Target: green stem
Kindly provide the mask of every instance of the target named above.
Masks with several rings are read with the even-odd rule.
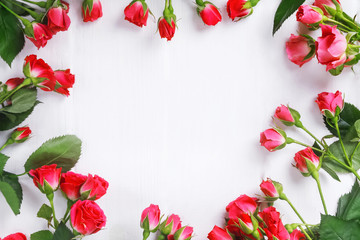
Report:
[[[35,20],[35,21],[39,22],[41,18],[41,16],[37,13],[36,12],[29,9],[21,5],[14,1],[9,0],[5,0],[9,2],[10,2],[16,6],[24,10],[30,14]]]
[[[335,126],[338,136],[343,152],[345,156],[345,158],[349,166],[352,167],[352,161],[351,163],[346,152],[341,136],[338,124],[338,118],[336,118],[338,117],[334,118],[334,122]]]
[[[314,150],[322,153],[326,153],[326,152],[320,149],[316,148],[312,146],[310,146],[306,144],[293,139],[292,138],[292,142],[302,146],[309,147]]]
[[[320,182],[318,172],[316,172],[318,171],[314,172],[313,171],[312,176],[315,180],[316,181],[319,192],[323,206],[325,214],[328,215],[328,213],[326,205],[322,191]]]
[[[325,17],[324,22],[328,22],[333,23],[342,27],[343,27],[346,32],[352,32],[353,30],[347,26],[338,21],[328,18],[326,18]]]
[[[33,4],[38,6],[42,8],[46,8],[47,2],[36,2],[28,0],[22,0],[25,2]]]
[[[7,145],[8,147],[8,145],[7,141],[0,149],[1,152]]]
[[[18,86],[14,89],[9,92],[8,92],[3,96],[1,97],[0,95],[0,104],[4,103],[7,99],[8,99],[20,89],[31,84],[32,82],[30,78],[26,78],[28,79],[25,79],[23,83]],[[2,4],[1,1],[0,4]]]
[[[299,227],[306,237],[310,240],[312,240],[312,239],[303,228],[299,225]]]
[[[165,0],[165,8],[166,10],[169,6],[169,0]]]
[[[317,142],[324,148],[325,148],[324,144],[317,138],[306,128],[304,126],[300,127],[300,128],[310,135],[313,139]]]
[[[334,156],[331,153],[327,155],[334,160],[339,164],[349,171],[353,173],[358,180],[360,181],[360,177],[356,171],[357,170],[355,170],[351,167],[350,167],[341,161],[339,160]]]
[[[25,25],[28,23],[30,23],[30,21],[20,16],[13,11],[9,8],[3,3],[0,1],[0,5],[2,6],[16,17],[21,20],[24,24]]]
[[[16,175],[18,177],[28,174],[28,172],[24,172],[24,173]]]
[[[50,203],[51,208],[52,210],[54,223],[55,229],[58,227],[59,223],[56,217],[55,213],[54,202],[53,204],[54,193],[50,193],[52,194],[48,194],[46,195]]]
[[[70,214],[71,205],[72,207],[73,203],[71,200],[68,200],[67,203],[67,209],[64,215],[63,220],[64,224],[66,224],[70,217],[69,212]]]

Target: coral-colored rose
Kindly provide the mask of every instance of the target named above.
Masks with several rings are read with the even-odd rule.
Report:
[[[242,18],[246,17],[252,13],[252,9],[250,8],[245,7],[245,4],[249,1],[243,0],[228,0],[227,4],[227,8],[228,16],[233,20],[237,19],[238,20]]]
[[[315,102],[318,104],[319,109],[323,115],[328,117],[331,118],[335,116],[341,112],[344,106],[344,101],[342,97],[342,93],[340,91],[336,91],[336,93],[324,92],[320,93],[317,98]]]
[[[174,235],[174,240],[190,240],[192,238],[193,228],[194,227],[186,226],[184,227],[183,227],[176,231]]]
[[[300,151],[296,153],[294,159],[296,163],[296,168],[298,168],[300,172],[305,174],[309,173],[309,170],[306,163],[306,159],[310,161],[315,167],[316,169],[319,165],[319,158],[313,151],[310,147],[307,147],[307,148]]]
[[[211,232],[208,234],[207,238],[210,240],[231,240],[233,239],[229,233],[225,230],[215,225]]]
[[[11,136],[15,143],[21,143],[27,140],[29,137],[31,133],[31,131],[29,127],[19,127],[14,130]]]
[[[62,1],[60,6],[50,8],[47,14],[48,24],[48,26],[53,34],[55,34],[60,31],[65,31],[69,28],[71,21],[68,15],[67,14],[69,11],[69,5],[65,2]]]
[[[280,194],[276,186],[276,184],[279,184],[278,187],[282,185],[268,178],[266,181],[264,179],[260,185],[260,188],[262,192],[263,192],[266,197],[274,198],[278,198]]]
[[[249,213],[253,214],[255,211],[257,207],[257,200],[256,198],[252,198],[244,194],[244,195],[239,196],[237,199],[229,203],[227,207],[226,206],[226,210],[229,214],[229,218],[234,220],[237,221],[237,220],[241,214],[249,214]]]
[[[273,151],[281,149],[286,146],[286,133],[281,130],[272,128],[266,130],[260,134],[260,140],[261,146],[263,146],[269,151]]]
[[[317,11],[310,6],[308,5],[303,5],[299,7],[297,13],[296,12],[297,21],[298,21],[308,26],[311,24],[315,24],[321,22],[322,18],[323,18],[322,14]]]
[[[35,22],[34,22],[30,25],[32,25],[32,32],[33,34],[31,36],[27,35],[26,36],[28,39],[32,41],[34,45],[38,48],[46,46],[48,40],[51,39],[53,34],[47,26],[43,24]]]
[[[296,229],[290,234],[290,240],[306,240],[306,238],[304,234],[300,231]]]
[[[66,69],[68,70],[60,70],[54,71],[54,75],[57,82],[60,86],[54,90],[57,92],[65,95],[68,96],[70,95],[68,89],[73,87],[73,85],[75,81],[75,77],[74,75],[70,73],[70,69]]]
[[[86,182],[87,176],[80,174],[72,172],[66,172],[61,175],[60,186],[60,188],[67,198],[73,201],[79,200],[81,196],[80,191],[81,186]]]
[[[141,215],[141,223],[140,221],[141,228],[143,228],[148,231],[152,231],[157,230],[158,227],[160,222],[160,210],[158,205],[151,204],[150,206],[144,209]]]
[[[3,240],[27,240],[26,236],[24,234],[20,233],[14,233],[16,234],[12,234],[2,239]]]
[[[75,230],[83,235],[90,235],[95,233],[102,229],[106,224],[106,217],[102,209],[94,201],[88,200],[83,201],[79,200],[71,207],[70,214],[71,224]]]
[[[173,234],[174,236],[175,232],[181,228],[181,221],[179,216],[174,214],[172,214],[161,224],[160,229],[161,233],[165,235],[168,235],[168,239],[170,240],[173,239]]]
[[[317,7],[318,7],[323,11],[325,15],[329,16],[329,14],[326,10],[324,6],[325,5],[331,8],[336,9],[336,7],[332,0],[314,0],[316,1],[312,4]],[[340,1],[339,0],[335,0],[339,3],[340,5]]]
[[[221,14],[216,6],[210,2],[205,2],[203,6],[198,5],[197,10],[197,11],[205,24],[208,25],[214,26],[219,22],[222,20]]]
[[[104,195],[105,195],[109,184],[107,181],[97,175],[91,176],[93,175],[89,174],[84,184],[81,186],[80,191],[81,197],[87,199],[92,200],[96,200],[100,198]]]
[[[83,21],[86,22],[90,21],[92,22],[103,16],[102,7],[100,0],[84,0],[82,6]]]
[[[61,171],[62,167],[58,168],[57,167],[56,163],[51,165],[45,165],[39,168],[30,170],[29,173],[33,178],[33,183],[34,181],[35,186],[39,188],[41,192],[48,194],[49,193],[56,190],[59,186],[60,179],[61,175]]]
[[[149,12],[149,10],[146,3],[142,0],[136,0],[134,1],[133,1],[124,9],[125,19],[126,20],[140,27],[146,26]]]
[[[35,87],[36,86],[45,91],[53,91],[55,87],[56,83],[53,70],[51,68],[48,64],[44,62],[44,60],[40,58],[38,60],[36,55],[30,55],[25,58],[25,61],[23,71],[26,77],[34,78],[33,79]]]
[[[167,38],[167,41],[170,41],[173,37],[175,33],[176,26],[175,22],[173,18],[171,18],[171,25],[168,23],[164,17],[161,17],[158,22],[158,28],[161,38]]]
[[[315,41],[300,35],[298,36],[291,34],[290,38],[289,39],[286,43],[286,49],[287,55],[290,61],[300,66],[300,67],[304,64],[310,61],[315,55],[315,51],[312,51],[315,46]],[[314,53],[310,56],[308,55],[312,52]]]
[[[290,111],[288,107],[284,105],[280,105],[282,106],[277,107],[275,112],[274,117],[282,121],[282,122],[289,123],[295,123],[295,120]]]
[[[346,57],[347,41],[346,39],[335,26],[324,25],[320,24],[322,32],[322,36],[317,39],[316,46],[316,55],[318,60],[320,64],[326,65],[326,71],[333,69],[345,63],[347,58]]]
[[[277,210],[273,207],[269,207],[260,212],[259,215],[264,221],[267,227],[267,228],[264,229],[266,234],[267,235],[269,240],[273,240],[275,236],[278,240],[289,240],[290,236],[283,224],[280,218],[280,213],[276,211]]]
[[[7,91],[11,91],[17,87],[24,82],[24,78],[12,78],[8,80],[7,80],[5,84],[6,85],[6,89]]]

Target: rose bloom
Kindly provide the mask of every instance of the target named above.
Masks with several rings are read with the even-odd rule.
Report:
[[[322,36],[317,39],[316,46],[316,55],[318,60],[321,65],[326,65],[326,71],[333,69],[345,63],[346,61],[346,57],[347,41],[346,39],[335,26],[324,25],[320,24],[322,32]]]
[[[260,136],[260,140],[261,146],[264,146],[268,151],[272,151],[271,152],[282,148],[285,147],[286,143],[286,138],[283,134],[285,133],[282,133],[277,130],[272,128],[273,129],[268,129],[261,133]]]
[[[124,12],[125,16],[125,20],[126,20],[140,27],[146,26],[149,12],[149,10],[145,2],[138,0],[139,1],[132,2],[125,8]]]
[[[277,107],[275,112],[274,117],[278,119],[287,123],[295,123],[295,121],[288,107],[284,105],[280,105],[282,106]]]
[[[87,176],[69,171],[70,172],[63,173],[61,176],[60,184],[60,188],[67,198],[73,201],[79,200],[81,196],[80,191],[81,186],[86,182]]]
[[[52,32],[54,34],[55,34],[60,31],[65,31],[69,28],[71,21],[68,15],[67,14],[69,11],[69,4],[66,4],[68,3],[62,1],[62,6],[54,7],[50,8],[48,11],[47,15],[48,21],[48,26]]]
[[[211,232],[207,235],[208,239],[213,240],[232,240],[232,238],[229,233],[225,230],[215,225]]]
[[[216,6],[209,2],[207,2],[203,5],[205,6],[198,6],[197,10],[204,23],[207,25],[215,26],[216,24],[222,20],[221,14],[220,13]]]
[[[257,200],[256,198],[252,198],[244,194],[244,195],[239,196],[237,199],[229,203],[227,207],[226,206],[226,210],[229,214],[229,218],[235,220],[236,222],[238,218],[241,214],[245,214],[254,213],[257,207]]]
[[[24,78],[12,78],[8,80],[7,80],[5,84],[6,85],[6,89],[7,91],[11,91],[17,87],[24,82]]]
[[[75,77],[74,75],[70,73],[70,69],[66,69],[68,70],[60,70],[54,71],[54,75],[58,84],[62,85],[54,90],[61,94],[68,96],[70,95],[69,92],[68,88],[72,88],[75,81]]]
[[[299,7],[297,13],[296,12],[297,21],[298,21],[308,26],[311,24],[315,24],[320,22],[322,19],[323,18],[321,14],[308,5],[303,5]]]
[[[176,27],[175,22],[173,18],[171,18],[171,25],[166,21],[164,17],[161,17],[158,22],[158,28],[161,38],[167,38],[167,41],[170,41],[173,37],[174,36]]]
[[[315,44],[311,40],[306,38],[306,37],[300,35],[298,36],[291,34],[290,38],[289,39],[286,43],[286,49],[287,55],[290,61],[300,66],[300,67],[304,64],[310,61],[315,55],[315,53],[307,59],[305,61],[305,59],[310,53],[312,51],[311,44]]]
[[[96,200],[100,198],[104,195],[105,195],[109,184],[107,181],[97,175],[93,176],[89,173],[88,176],[85,182],[81,187],[80,189],[80,193],[83,197],[83,195],[88,199],[92,200]]]
[[[45,47],[47,43],[48,40],[52,38],[52,33],[48,27],[48,26],[45,25],[40,23],[34,22],[32,24],[33,35],[35,36],[28,36],[26,35],[27,38],[32,41],[35,46],[39,49],[41,47]]]
[[[186,226],[184,227],[183,227],[177,231],[174,235],[174,240],[190,240],[192,238],[193,228],[194,227]]]
[[[290,240],[306,240],[306,238],[304,234],[300,231],[296,229],[290,234]]]
[[[272,240],[274,235],[278,240],[289,240],[290,236],[288,232],[284,226],[280,218],[280,213],[276,211],[277,210],[273,207],[269,207],[260,212],[259,215],[264,221],[267,227],[267,228],[264,229],[267,236],[268,236],[269,240]]]
[[[273,198],[278,198],[279,196],[278,190],[276,188],[272,180],[268,178],[266,181],[264,179],[260,185],[261,192],[262,191],[265,195],[265,196]]]
[[[247,3],[247,1],[245,0],[228,0],[227,4],[227,8],[228,16],[233,20],[237,19],[236,18],[240,19],[245,17],[251,14],[252,9],[250,8],[251,9],[244,8],[245,3]]]
[[[313,163],[316,169],[319,165],[319,158],[313,151],[310,147],[307,147],[307,148],[296,153],[294,159],[296,163],[296,168],[298,168],[301,173],[309,173],[309,171],[306,162],[305,158],[306,159]]]
[[[25,58],[24,68],[23,70],[26,77],[37,78],[38,82],[34,84],[42,90],[47,91],[53,91],[55,87],[56,83],[53,70],[51,68],[48,64],[44,62],[44,60],[40,58],[38,60],[36,55],[30,55]]]
[[[19,232],[18,233],[12,234],[2,239],[3,240],[27,240],[26,236],[23,234]]]
[[[33,183],[34,181],[35,186],[39,188],[41,192],[46,193],[47,193],[48,188],[49,186],[53,192],[54,191],[59,187],[59,184],[61,175],[61,171],[62,167],[58,168],[56,164],[52,164],[50,165],[45,165],[39,168],[30,170],[29,173],[33,178]],[[48,187],[46,187],[47,184]]]
[[[317,7],[318,7],[323,11],[325,15],[329,16],[329,14],[324,7],[324,5],[325,5],[334,9],[336,9],[336,7],[332,0],[314,0],[316,1],[312,4]],[[341,1],[337,0],[336,1],[340,4],[340,2]]]
[[[323,115],[330,117],[334,117],[336,115],[336,111],[337,109],[342,110],[344,106],[344,101],[342,97],[342,93],[340,91],[336,91],[336,93],[324,92],[320,93],[317,98],[315,102],[318,104],[319,109]]]
[[[102,17],[103,13],[102,12],[102,6],[100,0],[84,0],[82,6],[83,21],[86,22],[90,21],[92,22],[96,20],[101,17]]]
[[[159,225],[160,221],[160,210],[158,206],[158,205],[151,204],[149,207],[144,209],[141,215],[141,221],[140,226],[146,230],[151,231],[155,230]],[[146,224],[143,222],[148,221]],[[145,227],[148,227],[148,229],[145,229]]]
[[[79,200],[71,207],[70,214],[71,224],[75,230],[83,235],[90,235],[95,233],[101,230],[106,224],[106,217],[103,211],[94,201],[88,200],[83,201]]]

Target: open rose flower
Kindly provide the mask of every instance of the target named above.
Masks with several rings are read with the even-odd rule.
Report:
[[[274,239],[274,237],[279,240],[289,240],[290,236],[288,232],[284,226],[280,218],[280,213],[276,211],[277,210],[273,207],[268,207],[258,214],[262,219],[266,225],[267,227],[268,228],[264,228],[266,234],[269,238],[270,239]]]
[[[315,102],[318,104],[319,109],[323,115],[329,118],[332,118],[339,114],[342,110],[344,106],[344,101],[342,97],[342,93],[338,91],[336,91],[336,93],[327,92],[323,92],[319,94]]]
[[[252,8],[250,8],[246,5],[250,3],[246,0],[228,0],[227,5],[227,9],[228,15],[233,21],[235,20],[239,20],[248,16],[253,12]]]
[[[252,198],[244,194],[240,196],[235,200],[229,203],[225,210],[229,213],[229,218],[234,220],[237,221],[237,220],[241,214],[252,214],[256,211],[257,207],[257,200],[256,198]]]
[[[23,71],[25,76],[31,78],[32,78],[33,84],[38,87],[42,90],[47,91],[52,91],[55,89],[56,81],[54,76],[54,72],[48,64],[44,62],[44,60],[40,58],[38,60],[36,55],[30,55],[25,58],[25,61]]]
[[[313,151],[310,147],[307,147],[307,148],[296,153],[294,159],[296,164],[296,168],[298,168],[300,172],[304,174],[308,174],[309,172],[308,165],[307,167],[306,159],[310,163],[316,168],[318,167],[320,162],[319,158]]]
[[[316,55],[318,60],[321,65],[326,65],[326,71],[337,68],[339,66],[345,63],[347,58],[346,53],[347,45],[347,41],[346,39],[335,26],[324,25],[320,24],[322,32],[322,36],[317,39],[316,46]]]
[[[158,205],[151,204],[150,206],[144,209],[141,215],[141,220],[140,224],[143,229],[148,231],[153,232],[157,230],[159,226],[160,220],[160,210],[158,206]]]
[[[104,195],[106,194],[109,183],[105,180],[97,175],[93,176],[89,173],[88,176],[84,184],[81,186],[80,191],[81,196],[83,199],[96,200],[100,198]]]
[[[70,214],[71,224],[75,230],[83,235],[90,235],[95,233],[101,230],[106,224],[106,217],[103,211],[94,201],[88,200],[83,201],[79,200],[71,207]]]
[[[285,132],[279,129],[276,129],[272,128],[266,130],[260,134],[260,140],[261,146],[263,146],[269,151],[273,151],[281,149],[285,147],[286,145],[286,136]]]
[[[2,239],[3,240],[27,240],[26,236],[24,234],[20,233],[14,233],[16,234],[12,234]]]
[[[62,1],[60,6],[50,8],[48,11],[47,16],[48,22],[48,26],[52,33],[55,34],[60,31],[65,31],[69,28],[71,21],[68,15],[67,15],[69,11],[69,4],[66,4],[68,3]]]
[[[87,176],[69,171],[70,172],[63,173],[61,176],[60,184],[60,188],[67,198],[73,201],[79,200],[81,196],[80,191],[81,186],[86,182]]]
[[[30,170],[29,173],[33,178],[33,181],[36,187],[38,187],[40,191],[47,194],[51,193],[56,190],[59,186],[60,179],[61,175],[61,171],[62,167],[58,168],[57,167],[56,163],[51,165],[45,165],[39,168]]]
[[[225,230],[215,225],[211,232],[207,236],[209,240],[231,240],[233,239],[229,233]]]
[[[161,233],[165,235],[168,235],[169,240],[172,238],[176,231],[181,228],[181,221],[179,216],[174,214],[172,214],[161,224],[160,229]]]
[[[176,231],[176,233],[174,235],[174,240],[190,240],[192,238],[193,228],[189,226],[184,226],[186,227],[183,227]]]
[[[320,8],[326,16],[330,16],[330,15],[326,10],[324,6],[331,7],[329,8],[336,9],[336,5],[333,2],[333,0],[314,0],[316,1],[312,4],[315,6]],[[340,1],[338,0],[336,0],[339,4],[340,6]]]
[[[125,8],[124,12],[125,16],[125,20],[126,20],[140,27],[146,26],[149,13],[149,10],[147,5],[144,0],[134,0]]]
[[[168,42],[169,41],[172,39],[175,33],[176,26],[175,21],[172,17],[170,20],[170,24],[164,17],[161,17],[158,22],[158,27],[159,33],[161,37],[162,38],[166,38]]]
[[[38,49],[41,47],[45,47],[47,43],[48,40],[52,38],[52,34],[53,35],[48,26],[45,25],[40,23],[35,22],[31,23],[31,29],[28,30],[31,32],[27,33],[27,28],[25,28],[26,37],[33,42],[33,43]]]
[[[287,55],[290,61],[300,66],[300,67],[304,64],[310,61],[315,55],[315,41],[310,38],[306,38],[306,37],[300,35],[298,36],[291,34],[290,38],[289,39],[286,43],[286,49]]]
[[[55,91],[61,94],[68,96],[70,95],[68,89],[73,87],[73,85],[75,81],[75,77],[74,75],[70,73],[70,69],[66,69],[68,70],[60,70],[54,71],[54,75],[57,82],[60,86],[55,89]]]
[[[200,16],[205,24],[210,26],[214,26],[219,22],[222,20],[221,14],[216,6],[210,2],[205,2],[204,4],[201,0],[202,4],[202,5],[197,4],[197,11]]]
[[[86,22],[92,21],[90,22],[92,22],[96,20],[101,17],[102,17],[103,13],[102,12],[102,6],[100,0],[84,0],[82,6],[83,21]]]
[[[321,22],[323,17],[321,13],[320,13],[315,9],[308,5],[303,5],[299,7],[297,13],[296,12],[297,21],[298,21],[308,26],[313,25],[311,24],[316,24]]]

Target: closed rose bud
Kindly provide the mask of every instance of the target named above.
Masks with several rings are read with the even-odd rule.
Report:
[[[100,198],[104,195],[105,195],[109,184],[107,181],[97,175],[93,176],[89,173],[85,183],[81,186],[80,190],[81,198],[83,199],[96,200]]]
[[[37,59],[37,55],[30,55],[25,58],[25,61],[23,71],[25,76],[32,79],[34,85],[45,91],[52,91],[55,89],[56,81],[53,70],[51,68],[47,63],[45,63],[43,59]]]
[[[235,200],[231,202],[227,205],[226,210],[229,214],[229,218],[234,220],[235,221],[243,214],[252,214],[256,211],[257,207],[257,200],[256,198],[252,198],[244,194],[240,196]]]
[[[167,41],[170,41],[173,37],[175,33],[176,26],[175,21],[172,17],[170,20],[170,24],[164,17],[161,17],[158,22],[158,28],[161,38],[167,38]]]
[[[146,26],[149,13],[149,10],[147,5],[144,0],[134,0],[125,8],[124,12],[125,16],[125,20],[126,20],[140,27]]]
[[[309,164],[312,164],[312,168],[316,168],[315,169],[319,166],[320,161],[319,158],[313,151],[310,147],[307,147],[307,148],[296,153],[294,159],[296,164],[295,167],[299,169],[299,170],[304,176],[308,176],[312,173],[310,168],[309,170]]]
[[[260,134],[260,140],[261,146],[264,146],[267,150],[271,152],[277,150],[284,148],[286,145],[286,136],[285,132],[279,129],[272,128],[266,130]]]
[[[315,102],[318,104],[319,109],[323,115],[327,117],[328,118],[332,118],[339,115],[342,110],[344,106],[344,101],[342,97],[342,93],[338,91],[335,92],[337,93],[324,92],[320,93],[317,98]]]
[[[284,123],[286,125],[291,126],[295,124],[295,120],[291,113],[289,108],[287,106],[283,105],[277,107],[275,112],[274,117],[278,119]]]
[[[59,6],[50,8],[47,13],[48,24],[47,24],[52,33],[55,34],[60,31],[65,31],[69,28],[71,21],[68,15],[67,15],[69,11],[69,4],[65,2],[61,1],[61,5]]]
[[[6,91],[11,91],[17,87],[24,82],[24,78],[12,78],[8,80],[7,80],[5,84],[6,86]]]
[[[345,63],[347,59],[346,55],[347,43],[346,39],[335,26],[324,25],[320,24],[322,32],[322,36],[317,39],[316,46],[316,55],[318,60],[321,65],[326,65],[326,71],[337,68],[339,66]]]
[[[26,236],[24,234],[20,233],[14,233],[16,234],[12,234],[2,239],[3,240],[27,240]]]
[[[174,235],[174,240],[190,240],[192,238],[193,228],[194,227],[186,226],[184,227],[183,227],[176,231]]]
[[[38,187],[40,191],[46,194],[49,194],[56,190],[59,186],[60,179],[61,175],[61,171],[62,167],[58,168],[57,167],[56,163],[51,165],[45,165],[39,168],[30,170],[29,173],[33,178],[33,181],[36,187]]]
[[[207,238],[210,240],[233,240],[233,239],[229,233],[225,230],[215,225],[211,232],[208,234]]]
[[[174,214],[171,214],[160,226],[160,232],[165,235],[169,235],[171,237],[174,235],[177,230],[181,228],[181,221],[179,216]]]
[[[15,143],[21,143],[27,140],[29,137],[31,133],[31,131],[29,127],[21,127],[14,130],[11,136],[11,139],[13,139]]]
[[[326,10],[324,6],[331,7],[329,8],[336,9],[336,5],[334,4],[333,0],[314,0],[316,1],[312,4],[315,6],[320,8],[326,16],[330,16],[330,15]],[[338,0],[336,0],[338,3],[340,6],[340,1]]]
[[[80,174],[72,172],[66,172],[61,175],[60,186],[60,188],[67,198],[73,201],[79,200],[81,196],[80,191],[81,186],[86,182],[87,176]]]
[[[291,34],[290,38],[289,39],[286,43],[286,49],[287,55],[290,61],[300,66],[300,67],[304,64],[310,61],[315,55],[315,42],[313,39],[304,37],[305,36],[298,36]]]
[[[218,9],[213,3],[209,2],[205,2],[205,4],[202,0],[198,0],[197,3],[197,11],[200,16],[205,24],[208,25],[214,26],[219,22],[222,20],[221,14],[220,13]]]
[[[233,21],[235,20],[237,21],[248,16],[252,14],[252,7],[250,2],[246,0],[228,0],[227,5],[227,9],[228,15]]]
[[[270,199],[268,199],[273,201],[279,198],[283,191],[283,186],[279,183],[268,178],[266,181],[264,179],[260,185],[260,188],[261,190],[267,198],[271,198]]]
[[[83,235],[90,235],[96,233],[102,229],[106,224],[106,217],[103,211],[94,201],[88,200],[83,201],[79,200],[71,207],[70,214],[71,224],[74,229],[78,232]]]
[[[82,6],[83,21],[86,22],[90,21],[92,22],[96,20],[101,17],[102,17],[103,13],[102,12],[102,6],[100,0],[84,0]]]
[[[74,75],[70,73],[70,69],[66,69],[68,70],[60,70],[54,71],[54,75],[59,87],[56,88],[55,91],[61,94],[68,96],[70,95],[68,89],[73,87],[73,85],[75,81],[75,77]]]
[[[323,17],[322,14],[312,7],[308,5],[303,5],[299,7],[297,13],[296,12],[297,21],[298,21],[308,26],[320,23],[321,22]]]
[[[306,238],[304,234],[300,231],[296,229],[290,234],[290,240],[306,240]]]
[[[150,206],[144,209],[141,215],[141,220],[140,225],[145,231],[152,232],[156,232],[159,226],[160,222],[160,210],[158,206],[158,205],[151,204]]]
[[[48,40],[52,38],[52,34],[53,35],[48,26],[45,25],[40,23],[34,22],[28,27],[26,27],[25,30],[26,37],[33,42],[34,45],[38,48],[46,46]]]

